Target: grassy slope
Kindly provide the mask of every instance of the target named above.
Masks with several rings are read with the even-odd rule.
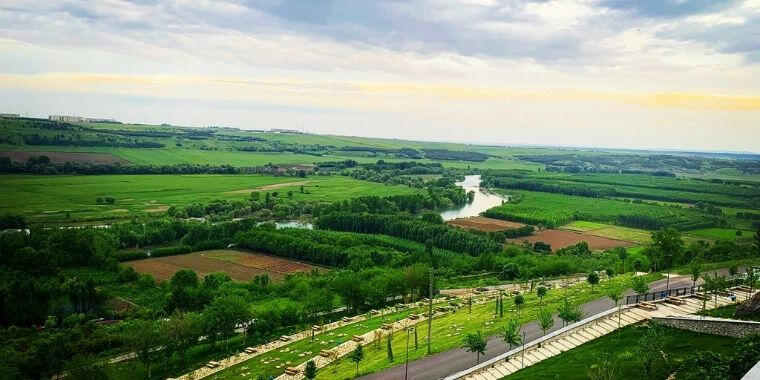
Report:
[[[505,299],[504,318],[494,318],[495,302],[473,306],[471,315],[466,307],[454,313],[437,318],[433,322],[432,352],[437,353],[461,346],[466,334],[480,330],[489,335],[498,333],[511,318],[517,318],[522,324],[537,319],[539,308],[539,301],[535,293],[528,293],[524,295],[526,302],[518,319],[510,296]],[[392,346],[395,354],[395,362],[390,362],[387,357],[387,348],[384,344],[381,348],[365,347],[365,358],[360,364],[360,374],[374,373],[404,363],[406,342],[406,332],[399,331],[394,333]],[[603,295],[611,287],[626,284],[631,278],[626,274],[601,283],[592,295],[589,285],[585,283],[570,288],[568,295],[575,303],[585,303]],[[354,377],[356,371],[355,364],[344,358],[320,370],[317,379],[341,379]],[[427,323],[420,323],[417,328],[419,343],[418,349],[413,349],[413,342],[410,343],[409,360],[413,361],[425,356],[426,351]],[[563,291],[554,289],[543,299],[549,309],[555,310],[563,298]],[[458,325],[462,330],[457,336],[453,325]],[[495,323],[485,326],[485,321],[492,321]]]
[[[586,343],[576,348],[543,361],[538,364],[517,372],[507,377],[509,379],[588,379],[588,371],[598,360],[601,355],[608,353],[615,364],[617,375],[621,378],[646,378],[636,358],[635,350],[641,335],[644,331],[644,327],[637,325],[625,327],[619,331]],[[688,356],[708,347],[711,351],[726,354],[734,352],[736,339],[714,335],[701,334],[670,328],[664,328],[664,334],[663,343],[669,359],[672,363],[680,363]],[[663,367],[662,359],[654,365],[652,378],[664,379],[669,375]],[[680,373],[679,378],[689,378],[688,374]]]
[[[66,211],[70,211],[72,219],[105,218],[112,216],[126,216],[145,213],[152,209],[157,210],[163,205],[184,205],[197,202],[205,202],[216,199],[241,200],[249,196],[251,190],[262,186],[292,182],[294,186],[286,186],[268,191],[278,191],[283,197],[289,191],[294,191],[293,199],[341,200],[360,195],[378,195],[383,196],[420,191],[402,186],[390,186],[338,176],[301,178],[248,175],[158,175],[62,176],[6,175],[0,183],[0,212],[21,213],[34,220],[62,220]],[[111,196],[118,198],[114,205],[96,205],[96,197]],[[308,181],[303,185],[310,194],[301,194],[299,182]]]

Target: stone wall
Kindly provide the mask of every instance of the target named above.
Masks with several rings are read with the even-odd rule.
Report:
[[[738,320],[706,317],[678,316],[680,317],[656,317],[652,319],[662,325],[685,330],[701,333],[706,333],[739,338],[756,332],[760,332],[760,322]]]

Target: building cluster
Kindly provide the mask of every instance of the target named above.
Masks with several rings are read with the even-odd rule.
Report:
[[[0,118],[19,118],[20,116],[20,114],[10,113],[0,113]]]
[[[301,134],[302,132],[298,130],[290,129],[286,129],[274,128],[270,130],[270,132],[275,133],[284,133],[297,134]]]
[[[121,123],[114,119],[100,118],[90,118],[78,116],[60,115],[51,115],[47,118],[52,121],[63,122],[86,123]]]

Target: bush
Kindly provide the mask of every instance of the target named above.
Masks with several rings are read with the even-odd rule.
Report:
[[[514,280],[520,276],[520,268],[517,264],[513,263],[507,263],[502,269],[498,277],[502,280]]]

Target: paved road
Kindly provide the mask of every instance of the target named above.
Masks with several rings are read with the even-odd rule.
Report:
[[[461,348],[457,348],[429,356],[409,363],[408,372],[408,380],[420,380],[439,379],[459,371],[466,369],[475,365],[476,361],[475,355]],[[489,337],[485,356],[481,356],[481,362],[507,352],[509,348],[498,335]],[[581,306],[586,316],[590,316],[605,311],[614,307],[614,302],[607,297],[603,297],[587,303]],[[405,368],[403,364],[380,372],[361,377],[361,379],[370,380],[405,379]],[[526,332],[526,343],[540,338],[543,334],[536,321],[534,321],[522,326],[521,331]],[[692,286],[692,280],[687,276],[677,276],[671,274],[669,289]],[[660,291],[666,288],[667,279],[661,279],[650,283],[650,291]],[[562,321],[554,314],[555,321],[554,328],[546,333],[562,328]],[[630,295],[635,294],[632,290],[628,289],[623,295]],[[725,275],[729,271],[722,269],[717,272]],[[425,349],[423,344],[419,349]],[[740,268],[740,274],[744,269]]]

